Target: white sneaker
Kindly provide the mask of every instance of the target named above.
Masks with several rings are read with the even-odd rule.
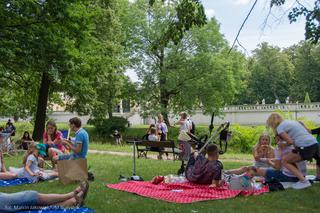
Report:
[[[311,182],[310,184],[309,180],[305,180],[303,181],[299,181],[292,185],[292,188],[297,189],[303,189],[311,186]]]

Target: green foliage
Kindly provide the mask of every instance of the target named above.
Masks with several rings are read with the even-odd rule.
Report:
[[[292,93],[296,99],[303,103],[306,93],[308,92],[311,100],[316,102],[320,101],[320,95],[318,91],[320,90],[320,78],[319,74],[320,64],[320,46],[317,44],[313,44],[310,42],[301,42],[298,44],[293,46],[287,50],[295,67],[294,72],[295,80],[292,89]]]
[[[126,127],[128,123],[127,119],[120,117],[113,117],[111,118],[105,119],[93,120],[93,123],[96,129],[96,133],[100,136],[105,137],[110,137],[111,134],[116,130],[117,130],[121,133],[125,132],[126,128]]]
[[[290,89],[293,81],[294,67],[287,54],[280,51],[280,48],[271,46],[266,43],[262,43],[254,52],[253,56],[250,60],[250,68],[249,66],[250,73],[247,90],[243,93],[240,99],[242,103],[248,103],[253,104],[259,102],[263,99],[269,104],[274,103],[277,98],[282,102],[290,95]]]
[[[227,43],[219,31],[219,25],[215,19],[210,20],[206,25],[199,27],[188,28],[188,31],[184,32],[180,42],[169,42],[164,46],[160,43],[155,51],[153,46],[163,39],[163,32],[166,32],[168,25],[176,20],[177,13],[176,9],[181,1],[175,1],[171,4],[154,3],[152,8],[146,7],[144,1],[137,1],[137,3],[132,5],[132,16],[136,17],[141,16],[140,21],[135,23],[131,26],[131,58],[133,66],[142,82],[139,88],[139,101],[142,115],[149,115],[153,116],[160,112],[164,115],[166,122],[169,111],[175,113],[183,110],[185,111],[192,112],[197,109],[202,108],[205,113],[219,112],[222,106],[229,103],[234,99],[234,95],[242,85],[243,74],[245,69],[245,58],[240,53],[234,52],[228,56],[227,51],[228,47]]]
[[[250,153],[252,152],[252,148],[256,145],[261,134],[262,134],[266,131],[265,127],[261,126],[255,127],[244,126],[236,125],[232,125],[231,132],[232,130],[232,139],[229,144],[232,151],[244,153]]]
[[[309,93],[307,92],[304,99],[304,103],[311,103],[310,96],[309,98]]]

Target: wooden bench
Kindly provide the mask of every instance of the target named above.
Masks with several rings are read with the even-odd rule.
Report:
[[[147,153],[149,152],[153,152],[164,153],[169,154],[169,153],[173,154],[173,159],[176,160],[179,156],[179,151],[175,145],[174,141],[173,140],[165,141],[145,141],[143,140],[138,142],[137,141],[136,145],[138,156],[138,158],[143,157],[147,158]]]

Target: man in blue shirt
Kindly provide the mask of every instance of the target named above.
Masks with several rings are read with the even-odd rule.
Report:
[[[69,126],[71,130],[75,132],[75,141],[73,142],[69,140],[65,140],[63,141],[64,145],[68,147],[73,153],[72,153],[68,155],[60,155],[55,157],[55,160],[69,160],[81,158],[86,158],[86,157],[88,150],[89,140],[89,136],[87,132],[82,128],[81,127],[81,121],[78,117],[74,117],[69,120]]]

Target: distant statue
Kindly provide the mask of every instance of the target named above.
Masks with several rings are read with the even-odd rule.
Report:
[[[288,97],[290,96],[286,97],[285,103],[288,104],[290,103],[290,97]]]
[[[265,99],[262,99],[262,105],[265,105]]]
[[[280,104],[280,102],[278,98],[275,100],[275,104]]]

